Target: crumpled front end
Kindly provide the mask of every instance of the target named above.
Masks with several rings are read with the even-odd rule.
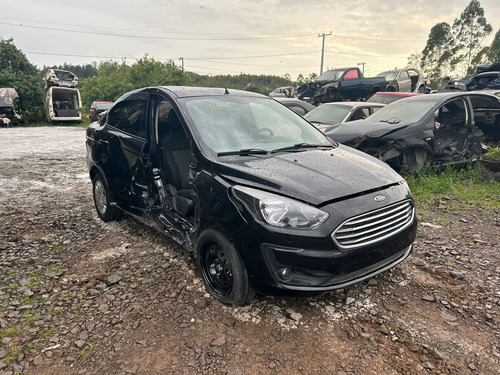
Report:
[[[338,91],[338,81],[315,81],[299,87],[298,92],[298,98],[315,104],[330,102],[339,100]]]

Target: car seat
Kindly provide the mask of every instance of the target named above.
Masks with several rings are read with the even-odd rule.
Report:
[[[161,147],[163,154],[163,158],[166,177],[166,190],[173,208],[182,215],[189,216],[193,209],[193,203],[189,181],[190,159],[191,155],[190,148],[190,143],[176,114],[173,110],[170,110],[166,124],[167,133],[161,137]]]

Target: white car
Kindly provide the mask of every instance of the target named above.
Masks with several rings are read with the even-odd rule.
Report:
[[[365,119],[386,105],[386,104],[365,102],[334,102],[332,103],[325,103],[304,115],[304,118],[310,122],[320,130],[324,131],[332,126],[351,121]]]

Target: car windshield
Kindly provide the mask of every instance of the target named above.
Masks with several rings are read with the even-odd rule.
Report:
[[[352,108],[348,106],[337,104],[325,104],[318,107],[306,114],[304,118],[311,122],[315,122],[329,125],[333,125],[341,123],[345,118]]]
[[[395,102],[381,109],[369,117],[369,122],[386,122],[391,124],[408,123],[413,123],[419,120],[441,100],[439,99],[429,99],[422,100],[405,100],[403,99]]]
[[[386,78],[387,81],[391,81],[396,79],[398,72],[393,72],[387,71],[389,72],[383,72],[377,75],[381,77],[383,77],[382,76]]]
[[[339,79],[345,71],[345,69],[337,69],[335,70],[330,70],[324,73],[317,78],[317,81],[326,81]]]
[[[202,143],[202,147],[207,147],[212,151],[218,154],[240,153],[245,155],[250,154],[262,154],[280,149],[299,148],[303,146],[331,147],[332,145],[323,134],[297,114],[272,99],[256,97],[226,96],[216,96],[212,97],[197,97],[184,99],[185,107],[197,134]]]

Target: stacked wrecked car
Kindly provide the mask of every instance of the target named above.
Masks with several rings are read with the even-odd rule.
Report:
[[[22,108],[21,104],[19,100],[19,96],[15,88],[0,88],[0,125],[6,125],[6,126],[22,124],[25,122],[25,117],[21,114],[16,111],[19,111],[22,113]]]
[[[49,69],[45,75],[45,88],[47,92],[45,100],[45,107],[47,119],[50,123],[69,122],[75,122],[79,123],[83,120],[81,112],[82,106],[80,92],[76,87],[78,83],[78,77],[71,72],[57,69]]]

